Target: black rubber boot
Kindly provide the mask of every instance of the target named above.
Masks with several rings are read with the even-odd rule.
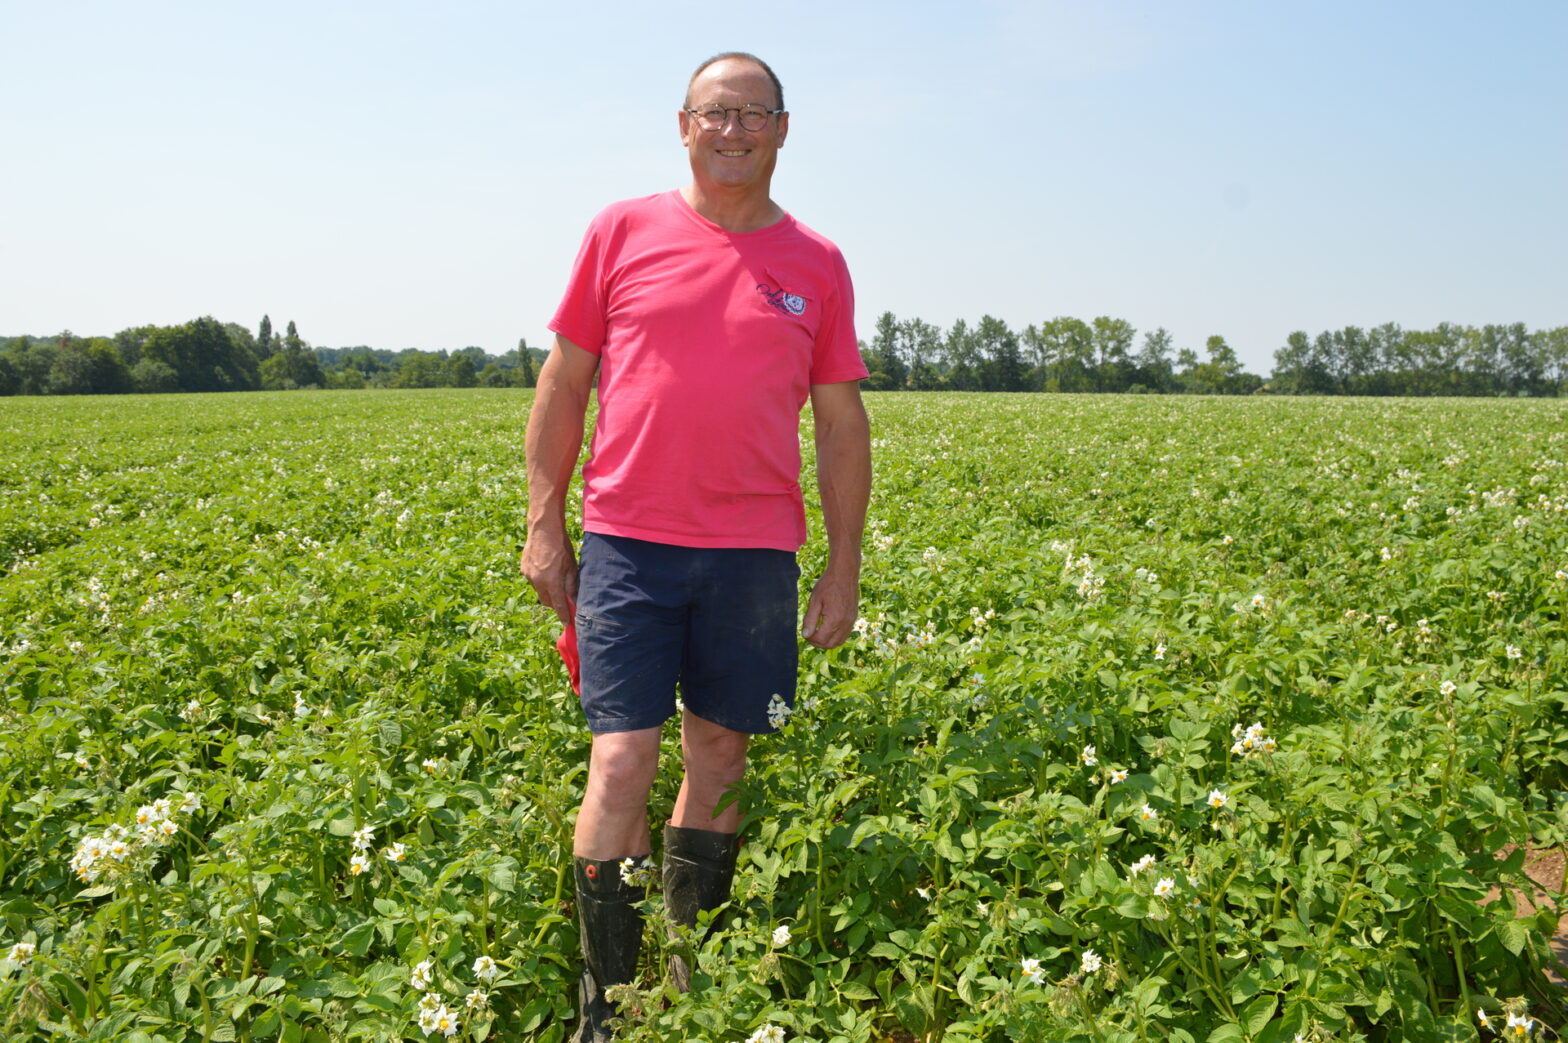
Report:
[[[736,834],[667,825],[664,830],[663,885],[665,906],[672,923],[687,928],[694,927],[700,912],[716,908],[729,900],[738,852],[738,839]],[[690,970],[685,959],[678,954],[671,956],[669,970],[672,983],[683,993],[690,990]],[[719,925],[715,919],[701,939],[692,939],[694,949]]]
[[[610,1043],[613,1038],[609,1023],[619,1015],[614,1005],[605,998],[605,990],[613,985],[631,983],[635,978],[643,925],[642,912],[634,905],[646,898],[646,887],[628,884],[622,879],[621,860],[597,860],[574,857],[575,881],[584,967],[580,981],[580,1021],[572,1043]]]

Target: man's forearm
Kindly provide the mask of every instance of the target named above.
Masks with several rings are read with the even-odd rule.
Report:
[[[525,443],[528,504],[527,524],[530,534],[540,529],[564,531],[565,502],[581,447],[585,422],[586,396],[551,375],[542,374],[534,404],[529,417]]]
[[[872,479],[868,419],[857,401],[854,408],[837,411],[831,419],[821,422],[816,433],[818,483],[824,523],[829,545],[828,570],[844,569],[858,573],[861,559],[861,544]]]

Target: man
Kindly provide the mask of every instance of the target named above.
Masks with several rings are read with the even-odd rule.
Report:
[[[852,287],[842,257],[831,243],[796,221],[770,198],[771,177],[790,125],[777,76],[755,55],[728,52],[704,63],[692,76],[678,121],[692,176],[685,189],[611,205],[591,223],[551,328],[557,337],[541,373],[527,431],[528,533],[520,567],[544,604],[577,630],[582,704],[593,734],[587,785],[574,832],[574,863],[585,965],[578,1041],[610,1040],[606,987],[633,980],[641,932],[642,885],[623,865],[640,866],[652,850],[647,808],[658,765],[660,728],[681,692],[684,777],[664,839],[663,894],[672,919],[687,926],[728,899],[737,851],[738,808],[719,803],[744,772],[749,735],[769,732],[794,699],[798,571],[794,555],[806,537],[797,428],[806,398],[812,402],[818,478],[830,559],[809,597],[799,631],[816,648],[834,648],[847,638],[858,610],[860,544],[871,478],[869,432],[857,382],[866,376],[854,335]],[[600,407],[584,477],[584,538],[580,562],[565,531],[564,506],[596,373]],[[676,960],[671,973],[684,989],[689,969]]]

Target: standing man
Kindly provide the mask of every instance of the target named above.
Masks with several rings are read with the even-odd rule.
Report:
[[[787,214],[770,196],[771,177],[790,125],[777,75],[754,55],[726,52],[693,73],[678,120],[692,178],[684,189],[611,205],[592,220],[554,320],[555,344],[541,372],[527,431],[528,531],[520,568],[545,604],[577,629],[583,707],[593,734],[586,792],[576,821],[574,863],[584,962],[578,1042],[607,1041],[614,1011],[603,990],[635,977],[643,887],[622,865],[638,866],[652,851],[647,808],[658,765],[660,729],[682,695],[683,780],[663,842],[664,897],[672,919],[687,925],[729,898],[737,851],[738,808],[719,803],[744,772],[749,735],[769,732],[793,702],[797,658],[798,550],[806,538],[797,429],[803,404],[812,401],[819,489],[830,556],[801,617],[800,634],[817,648],[834,648],[847,638],[857,613],[861,540],[871,478],[868,424],[857,382],[868,374],[858,353],[850,278],[837,247]],[[584,537],[579,560],[565,531],[564,508],[596,373],[600,406],[584,476]],[[684,989],[689,969],[677,959],[670,971]]]

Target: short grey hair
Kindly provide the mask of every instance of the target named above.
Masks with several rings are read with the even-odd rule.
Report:
[[[767,63],[753,54],[746,52],[733,51],[718,54],[711,57],[698,66],[689,79],[685,102],[689,108],[690,102],[690,89],[696,78],[710,66],[721,61],[730,60],[739,60],[748,61],[760,67],[770,80],[775,90],[778,110],[785,110],[782,84],[778,77]]]

